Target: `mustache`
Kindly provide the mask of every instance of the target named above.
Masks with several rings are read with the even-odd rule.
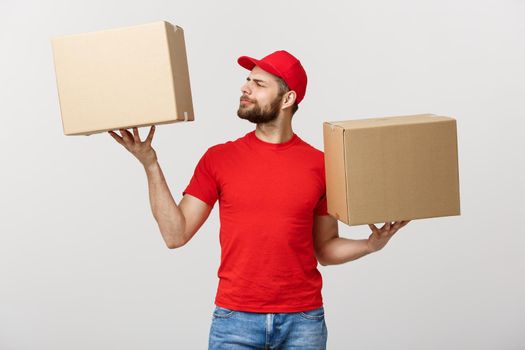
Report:
[[[250,99],[247,97],[243,95],[243,96],[240,97],[240,101],[244,101],[242,100],[248,101],[253,103],[254,102],[256,101]]]

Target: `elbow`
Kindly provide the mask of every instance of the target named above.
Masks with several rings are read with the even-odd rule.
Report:
[[[318,252],[316,252],[316,258],[320,265],[325,266],[329,265],[329,264],[322,255]]]
[[[158,226],[162,237],[168,249],[172,249],[179,248],[183,246],[187,243],[186,234],[184,234],[184,227],[175,227],[172,225],[161,225],[160,222]]]
[[[166,243],[167,248],[171,250],[171,249],[175,249],[180,247],[182,246],[174,243],[169,242],[171,243]]]
[[[185,241],[184,243],[176,242],[170,242],[166,243],[166,245],[168,249],[173,249],[180,248],[185,245]]]
[[[329,263],[323,260],[318,259],[319,264],[323,266],[326,266],[331,265]]]
[[[326,245],[315,251],[317,252],[315,254],[320,265],[324,266],[335,265],[340,263],[338,257],[335,253],[333,247],[326,246]]]
[[[177,237],[179,236],[173,235],[164,235],[163,233],[163,237],[168,237],[170,238],[165,238],[165,243],[168,249],[174,249],[179,248],[183,246],[188,242],[182,238]]]
[[[171,241],[166,241],[166,245],[168,249],[174,249],[183,247],[187,242],[183,240],[175,240]]]

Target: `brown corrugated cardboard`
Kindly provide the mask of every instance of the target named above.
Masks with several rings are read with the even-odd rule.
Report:
[[[158,21],[152,23],[75,35],[52,38],[52,44],[63,129],[65,135],[85,135],[123,128],[127,128],[194,120],[193,107],[183,29],[164,21]]]
[[[328,212],[339,220],[349,225],[356,225],[456,215],[460,215],[459,177],[456,122],[454,118],[427,114],[328,122],[323,122],[323,130]]]

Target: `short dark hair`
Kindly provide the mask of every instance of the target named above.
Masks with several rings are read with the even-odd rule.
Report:
[[[283,79],[277,76],[276,75],[276,79],[278,83],[278,96],[281,97],[287,92],[290,91],[289,87]],[[292,107],[292,117],[298,109],[299,107],[296,101]]]

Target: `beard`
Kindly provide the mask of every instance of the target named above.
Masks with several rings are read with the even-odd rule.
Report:
[[[241,104],[237,112],[238,117],[249,121],[256,124],[263,124],[268,123],[274,121],[278,117],[281,105],[281,100],[282,96],[277,96],[270,104],[269,108],[262,109],[257,100],[253,100],[252,103],[245,106]]]

